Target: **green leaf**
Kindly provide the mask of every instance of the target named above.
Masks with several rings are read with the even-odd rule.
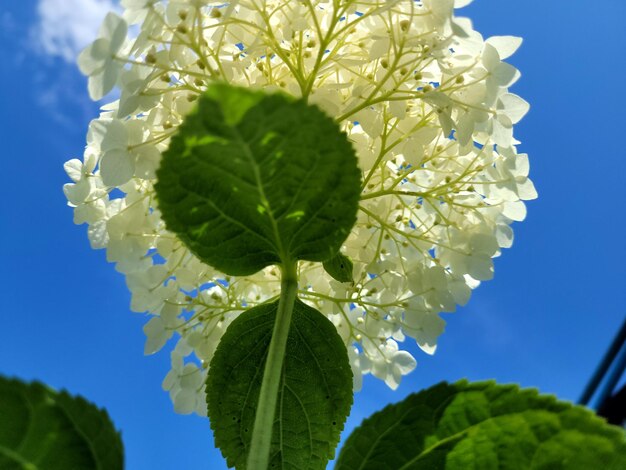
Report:
[[[163,156],[155,187],[161,213],[168,229],[176,233],[200,259],[229,275],[249,275],[269,265],[299,260],[324,261],[337,253],[355,222],[360,194],[360,174],[355,153],[345,133],[341,132],[336,123],[316,107],[282,94],[268,94],[214,83],[200,99],[196,110],[186,117]]]
[[[39,382],[25,383],[18,380],[0,377],[0,468],[4,470],[16,469],[75,470],[117,470],[123,468],[123,448],[120,436],[111,422],[107,413],[78,396],[71,396],[64,391],[57,393]]]
[[[498,469],[502,470],[531,469],[559,470],[626,469],[626,442],[623,430],[607,424],[587,409],[558,401],[553,396],[541,395],[534,389],[520,389],[513,385],[496,385],[493,381],[472,383],[461,381],[454,384],[442,383],[416,394],[411,395],[398,404],[391,405],[367,419],[350,436],[342,449],[335,470],[473,470]]]
[[[332,457],[353,400],[352,375],[346,348],[332,323],[318,311],[296,299],[288,340],[276,411],[276,423],[273,427],[270,469],[323,469]],[[230,325],[219,344],[211,364],[207,384],[208,413],[217,444],[230,466],[239,469],[245,468],[255,416],[263,372],[278,304],[274,302],[254,307],[239,317]]]
[[[340,253],[323,262],[323,266],[326,272],[336,280],[340,282],[353,282],[353,263],[348,257]]]

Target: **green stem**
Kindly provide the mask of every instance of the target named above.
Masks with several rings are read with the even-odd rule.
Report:
[[[280,383],[292,313],[297,293],[297,266],[295,261],[285,262],[281,269],[281,291],[277,313],[264,371],[247,462],[247,470],[264,470],[268,469],[273,427]]]

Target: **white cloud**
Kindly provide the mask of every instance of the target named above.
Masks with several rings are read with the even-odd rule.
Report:
[[[39,0],[37,8],[38,16],[38,22],[32,32],[36,47],[46,54],[59,57],[69,62],[74,62],[79,52],[97,37],[100,24],[108,12],[117,9],[117,1],[111,0]]]

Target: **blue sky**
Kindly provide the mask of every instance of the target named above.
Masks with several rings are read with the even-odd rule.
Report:
[[[492,378],[538,388],[569,400],[576,400],[626,314],[626,212],[623,207],[626,154],[623,143],[626,99],[622,86],[626,72],[624,60],[626,4],[620,0],[607,0],[594,4],[557,0],[477,0],[463,11],[484,35],[523,35],[525,43],[510,61],[522,71],[522,78],[512,89],[531,103],[531,111],[516,128],[521,151],[530,153],[532,176],[541,198],[528,204],[528,220],[514,226],[516,239],[513,248],[496,260],[496,277],[476,290],[468,306],[449,316],[447,330],[441,337],[437,354],[430,358],[411,345],[419,365],[395,393],[377,379],[365,379],[364,390],[357,395],[346,433],[372,412],[415,391],[443,380]],[[4,1],[0,4],[0,53],[3,84],[0,88],[0,140],[2,147],[0,198],[1,311],[0,374],[38,380],[79,393],[107,409],[123,434],[128,469],[226,469],[213,444],[207,419],[176,415],[160,384],[170,365],[167,352],[143,357],[145,316],[129,312],[129,295],[122,276],[105,260],[105,252],[90,250],[84,226],[74,226],[61,189],[67,179],[61,167],[66,160],[82,155],[88,121],[97,115],[98,106],[88,100],[85,80],[66,58],[98,31],[96,20],[107,0],[44,1],[51,8],[39,10],[36,0]],[[64,11],[71,10],[74,26],[65,22]],[[101,7],[85,12],[85,4]]]

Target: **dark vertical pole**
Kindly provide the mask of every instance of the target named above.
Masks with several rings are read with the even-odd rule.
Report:
[[[626,318],[618,333],[609,348],[603,359],[586,387],[578,403],[582,405],[587,405],[609,369],[622,347],[626,342]],[[616,380],[620,380],[618,376]]]
[[[621,389],[621,390],[611,396],[608,397],[606,401],[600,404],[597,414],[605,418],[609,424],[624,426],[626,422],[626,384]]]

